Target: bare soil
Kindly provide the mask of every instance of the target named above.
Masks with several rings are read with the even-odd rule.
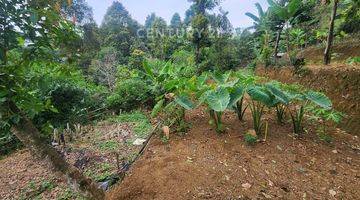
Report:
[[[301,139],[293,137],[291,124],[280,125],[273,121],[273,114],[266,114],[265,119],[269,121],[269,133],[267,142],[258,143],[254,146],[248,146],[244,141],[244,134],[252,126],[249,112],[244,122],[240,122],[233,113],[226,113],[224,119],[227,129],[225,134],[218,136],[208,123],[207,114],[200,109],[187,114],[188,121],[192,123],[192,127],[185,136],[172,135],[168,144],[164,144],[159,137],[153,137],[143,156],[134,164],[122,183],[112,189],[107,195],[107,199],[136,199],[140,200],[155,199],[162,200],[185,199],[347,199],[351,200],[360,199],[360,157],[359,138],[338,129],[334,129],[330,133],[334,139],[332,145],[320,141],[311,125],[307,125],[306,132]]]

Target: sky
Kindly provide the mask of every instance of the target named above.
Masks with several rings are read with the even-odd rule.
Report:
[[[186,0],[117,0],[122,3],[129,12],[133,18],[137,20],[139,23],[144,24],[147,15],[153,12],[155,12],[157,16],[159,16],[165,19],[169,23],[173,14],[177,11],[184,20],[185,11],[190,7],[190,3]],[[228,16],[234,28],[240,27],[243,28],[248,27],[252,25],[252,20],[244,14],[247,12],[258,13],[254,4],[258,2],[266,9],[268,5],[266,0],[223,0],[220,6],[226,11],[230,11],[229,12]],[[111,5],[114,0],[87,0],[88,3],[93,9],[95,21],[100,25],[108,7]]]

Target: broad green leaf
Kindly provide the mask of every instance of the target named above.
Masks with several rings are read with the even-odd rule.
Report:
[[[154,117],[158,114],[163,107],[163,105],[165,101],[165,99],[161,99],[161,100],[157,102],[157,103],[154,107],[151,113],[151,116]]]
[[[231,91],[230,97],[230,101],[228,107],[231,108],[233,106],[243,97],[244,93],[244,87],[240,86],[241,87],[236,87],[232,93]]]
[[[270,95],[263,87],[257,86],[251,86],[253,87],[249,87],[248,91],[247,91],[252,100],[260,102],[269,107],[271,107],[275,104],[274,102],[275,98]]]
[[[290,17],[294,16],[296,13],[301,7],[302,1],[300,0],[291,0],[288,5],[287,8],[288,6],[288,12]]]
[[[332,103],[330,99],[324,94],[319,92],[315,92],[315,91],[310,90],[306,92],[305,97],[307,99],[319,106],[325,109],[331,109],[332,105]]]
[[[284,91],[283,91],[277,86],[276,85],[271,83],[267,83],[265,86],[272,94],[273,95],[274,95],[278,102],[279,101],[281,103],[286,105],[289,104],[290,101],[288,97]]]
[[[146,74],[147,75],[152,78],[154,77],[154,74],[151,67],[148,62],[148,61],[145,60],[143,63],[143,67]]]
[[[187,95],[181,95],[177,97],[176,96],[175,101],[176,103],[188,110],[194,109],[195,107],[193,103],[189,98]]]
[[[221,73],[223,72],[216,72],[212,74],[213,79],[219,84],[223,84],[226,83],[230,76],[231,72]]]
[[[217,112],[221,112],[225,110],[228,106],[230,101],[230,95],[228,91],[224,88],[219,88],[215,91],[211,91],[207,96],[207,98],[206,100],[208,104],[211,109]]]
[[[260,19],[258,17],[251,13],[247,12],[244,14],[249,17],[255,21],[256,22],[260,22]]]

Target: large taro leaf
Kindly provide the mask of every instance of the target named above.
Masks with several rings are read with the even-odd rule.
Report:
[[[194,109],[195,108],[194,104],[187,95],[181,95],[175,98],[175,102],[184,108],[188,110]]]
[[[275,100],[274,96],[269,93],[265,88],[258,86],[252,86],[248,88],[247,92],[251,98],[252,100],[260,102],[269,107],[271,107],[275,105]]]
[[[230,101],[228,107],[230,108],[236,104],[244,95],[244,89],[245,91],[244,87],[240,86],[238,87],[237,87],[231,92],[230,97]]]
[[[215,72],[212,74],[212,78],[219,84],[225,84],[228,80],[230,76],[231,73],[229,72],[224,73],[220,72]]]
[[[276,100],[277,101],[281,103],[286,105],[289,104],[290,100],[289,98],[286,94],[280,87],[273,83],[268,83],[264,86],[268,89],[269,92],[270,90],[271,94],[275,96]]]
[[[331,109],[332,105],[332,103],[330,99],[324,94],[319,92],[315,92],[315,91],[310,90],[305,93],[305,97],[308,101],[309,100],[315,104],[325,109]]]
[[[223,112],[227,108],[230,101],[230,95],[228,91],[224,88],[219,88],[214,91],[209,92],[206,100],[208,104],[211,109],[217,112]]]

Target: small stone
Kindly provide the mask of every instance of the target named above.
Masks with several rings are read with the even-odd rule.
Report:
[[[337,154],[339,152],[337,150],[333,150],[332,153]]]
[[[278,145],[275,147],[280,151],[284,150]]]
[[[257,137],[256,131],[253,129],[251,129],[246,132],[246,133],[253,136]]]
[[[330,188],[329,193],[333,198],[337,193],[337,192],[331,189]]]
[[[242,184],[242,187],[245,189],[250,189],[251,188],[251,184],[247,183],[243,183],[245,184]]]
[[[146,140],[145,139],[137,138],[133,143],[133,145],[138,146],[143,145],[143,144]]]
[[[271,188],[274,184],[271,180],[268,180],[268,184]]]
[[[227,175],[225,175],[225,180],[228,181],[230,180],[230,177]]]

